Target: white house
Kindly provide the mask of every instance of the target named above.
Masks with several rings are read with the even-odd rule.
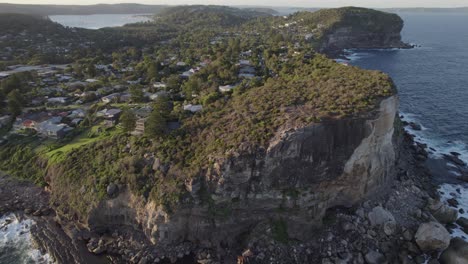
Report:
[[[53,104],[66,104],[68,99],[67,97],[51,97],[53,98],[48,98],[47,101],[48,103]]]
[[[236,87],[233,85],[226,85],[222,86],[219,86],[219,91],[222,92],[227,92],[231,91]]]
[[[109,95],[108,95],[101,98],[101,100],[105,103],[109,103],[119,101],[120,94],[118,93],[114,93]]]
[[[187,104],[189,105],[184,105],[183,108],[185,111],[192,111],[190,112],[195,113],[201,111],[203,107],[201,106],[203,105],[197,105]]]
[[[153,84],[153,87],[156,88],[160,89],[164,89],[168,86],[164,83],[161,82],[157,82]]]

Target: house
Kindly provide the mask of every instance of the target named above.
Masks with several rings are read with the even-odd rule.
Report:
[[[242,52],[240,54],[241,57],[251,57],[252,55],[252,51],[250,50]]]
[[[153,84],[153,87],[159,89],[166,89],[167,85],[165,83],[159,82],[157,82]]]
[[[149,99],[154,101],[155,100],[159,97],[162,96],[166,96],[169,94],[165,91],[161,91],[151,94],[148,95]]]
[[[131,94],[129,93],[121,93],[120,96],[119,100],[121,101],[119,102],[130,102],[131,100]]]
[[[40,123],[50,118],[49,114],[46,112],[37,112],[33,113],[28,113],[17,117],[14,124],[13,123],[13,127],[15,130],[28,129],[36,129],[36,126]]]
[[[201,111],[203,109],[202,105],[197,105],[187,104],[189,105],[184,105],[183,108],[185,111],[189,111],[193,113],[195,113]]]
[[[183,78],[188,78],[194,74],[194,72],[190,71],[187,71],[183,72],[180,76]]]
[[[219,88],[218,88],[220,92],[227,92],[231,91],[236,87],[233,85],[225,85],[223,86],[219,86]]]
[[[10,74],[8,74],[10,73],[0,72],[0,80],[6,78],[10,76]]]
[[[114,93],[109,95],[108,95],[101,98],[102,102],[106,103],[117,102],[119,101],[120,95],[119,93]]]
[[[250,66],[251,64],[249,60],[239,60],[239,64],[241,67],[244,66]]]
[[[114,126],[117,122],[119,118],[122,111],[122,110],[116,108],[112,109],[105,109],[96,113],[98,117],[102,117],[105,119],[103,123],[104,123],[105,126],[110,127]]]
[[[66,134],[68,132],[73,129],[64,124],[57,124],[46,121],[41,123],[40,123],[37,128],[38,133],[42,135],[47,137],[58,138],[63,138]]]
[[[179,62],[176,63],[176,66],[181,67],[185,67],[187,64],[184,62],[179,61]]]
[[[132,80],[127,81],[128,84],[133,85],[140,84],[142,80],[141,78],[136,79],[138,80],[130,81]]]
[[[83,118],[74,118],[71,122],[72,125],[74,126],[78,126],[83,120]]]
[[[250,79],[255,77],[255,74],[247,73],[241,73],[237,76],[240,78],[246,78]]]
[[[72,111],[68,116],[70,118],[81,118],[85,117],[86,113],[85,110],[81,109],[76,109]]]
[[[68,82],[73,79],[71,76],[67,75],[58,75],[58,76],[56,75],[58,81],[61,82]]]
[[[99,81],[96,79],[86,79],[85,81],[88,83],[94,83]]]
[[[68,99],[67,97],[52,97],[47,99],[47,103],[52,104],[62,104],[62,105],[67,103]]]

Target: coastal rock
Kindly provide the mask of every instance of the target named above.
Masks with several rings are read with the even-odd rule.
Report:
[[[382,264],[386,263],[386,260],[384,255],[376,251],[372,250],[371,250],[365,255],[365,259],[368,264]]]
[[[389,235],[393,234],[396,230],[396,222],[394,217],[391,213],[380,206],[376,206],[372,210],[368,215],[369,220],[371,224],[371,226],[382,226],[385,233],[385,234]]]
[[[185,241],[199,241],[208,247],[222,243],[229,245],[236,242],[236,236],[260,224],[263,219],[282,219],[282,223],[287,229],[288,239],[306,240],[313,237],[313,230],[322,224],[322,219],[328,209],[337,206],[351,206],[360,202],[365,198],[387,190],[388,183],[393,181],[395,173],[397,143],[394,137],[394,124],[399,99],[394,95],[382,100],[377,108],[371,115],[354,119],[333,120],[298,128],[285,127],[277,132],[270,141],[268,148],[257,150],[252,153],[239,153],[229,158],[215,161],[204,177],[185,182],[186,188],[195,198],[201,185],[214,201],[209,210],[203,204],[195,203],[179,206],[168,213],[163,206],[135,197],[127,188],[118,191],[116,198],[103,200],[91,210],[87,220],[88,228],[93,231],[107,230],[111,232],[115,229],[123,227],[140,228],[152,243],[160,245],[172,245]],[[388,234],[394,233],[394,221],[390,220],[382,224]],[[303,210],[287,210],[299,207]],[[278,208],[287,209],[279,212]],[[175,173],[169,169],[168,174]]]
[[[450,241],[450,235],[448,231],[440,223],[434,222],[427,222],[429,223],[424,223],[420,225],[415,235],[415,240],[417,244],[421,250],[426,252],[433,251],[437,251],[446,249],[449,245]]]
[[[428,208],[430,212],[437,220],[443,224],[448,224],[453,223],[457,220],[458,216],[458,212],[457,210],[446,205],[442,202],[439,200],[430,199],[428,202]]]
[[[422,129],[421,125],[417,124],[413,122],[410,122],[409,125],[411,129],[418,131],[422,130]]]
[[[456,165],[463,167],[467,165],[464,161],[459,158],[458,156],[454,155],[443,154],[443,157],[448,161]]]
[[[371,14],[375,18],[377,15],[381,20],[369,23],[371,13],[366,12],[362,9],[357,8],[353,8],[345,15],[346,19],[342,19],[343,22],[347,19],[353,21],[352,26],[347,23],[334,23],[334,30],[324,36],[321,51],[325,53],[332,53],[346,49],[356,48],[354,49],[391,48],[410,48],[411,46],[402,42],[400,33],[403,27],[403,20],[397,15],[387,13]],[[371,29],[377,25],[380,25],[378,31]]]
[[[468,242],[467,242],[462,239],[457,237],[452,239],[449,246],[442,254],[439,259],[440,263],[443,264],[464,264],[468,263]]]
[[[468,230],[468,219],[464,217],[461,217],[455,222],[459,225],[465,230]]]

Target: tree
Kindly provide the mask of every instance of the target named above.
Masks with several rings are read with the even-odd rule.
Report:
[[[22,110],[22,106],[21,99],[19,91],[15,89],[8,94],[8,108],[12,115],[15,117],[21,114]]]
[[[123,128],[123,131],[127,133],[128,133],[134,130],[136,125],[136,121],[137,119],[134,113],[130,110],[126,109],[127,110],[124,110],[120,118],[120,122]]]
[[[157,64],[154,62],[150,62],[149,66],[147,70],[147,80],[151,81],[152,80],[156,80],[158,78],[158,74],[159,70]]]
[[[166,129],[166,120],[160,112],[154,109],[148,118],[145,125],[145,134],[148,136],[153,138],[161,136],[165,133]]]
[[[5,98],[5,96],[2,90],[0,88],[0,115],[6,107]]]
[[[130,87],[129,92],[130,90],[131,100],[134,102],[143,102],[144,100],[144,94],[143,90],[138,87],[135,85],[134,85]]]
[[[201,80],[200,82],[199,78],[195,77],[191,76],[188,81],[184,83],[182,90],[186,98],[189,100],[191,99],[193,94],[196,94],[200,92]]]
[[[161,114],[163,118],[168,118],[171,112],[172,108],[171,104],[169,100],[166,96],[158,96],[156,99],[155,103],[153,105],[153,112],[157,112]]]
[[[86,73],[88,77],[93,77],[97,75],[96,70],[94,63],[89,63],[86,68]]]

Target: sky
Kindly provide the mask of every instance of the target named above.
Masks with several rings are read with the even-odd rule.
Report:
[[[455,7],[468,6],[468,0],[390,0],[132,0],[127,2],[146,4],[164,4],[171,5],[194,4],[232,5],[251,5],[264,6],[317,7],[325,7],[356,6],[381,8],[392,7]],[[122,0],[79,0],[81,1],[72,0],[0,0],[0,3],[29,4],[41,4],[78,5],[76,4],[83,5],[103,3],[108,4],[115,4],[125,2]]]

